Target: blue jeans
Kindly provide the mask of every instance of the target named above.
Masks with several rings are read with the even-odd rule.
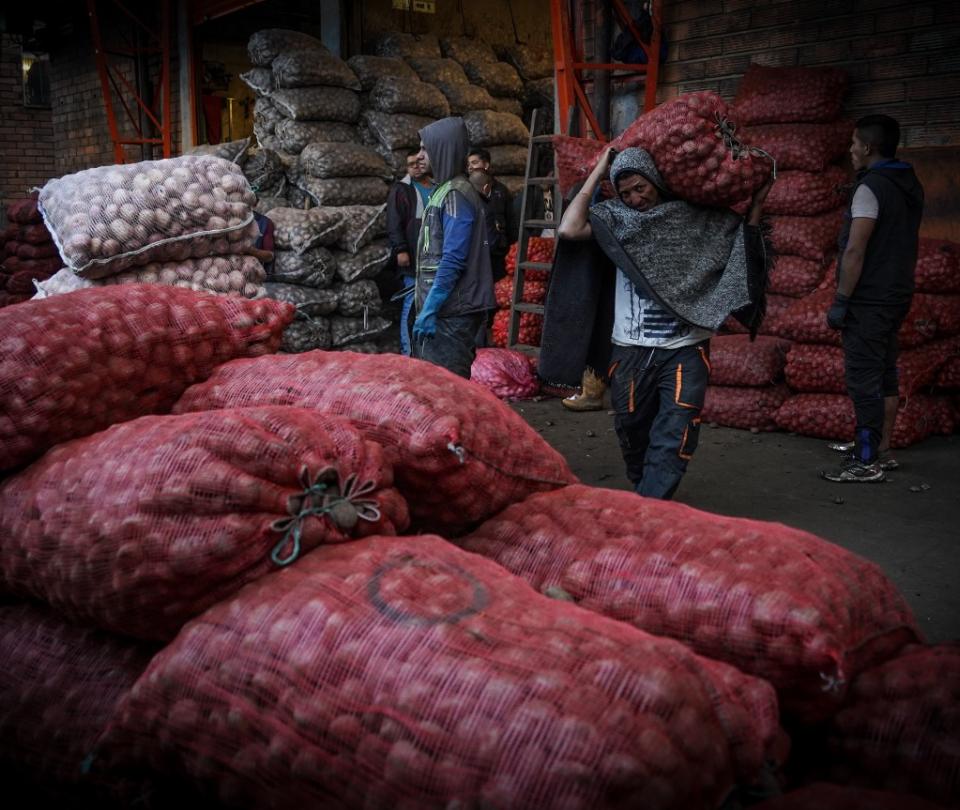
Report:
[[[639,495],[668,500],[673,497],[698,442],[701,414],[709,375],[708,340],[694,345],[673,349],[614,346],[611,358],[611,394],[615,417],[615,427],[629,479]]]
[[[409,357],[411,353],[411,313],[414,297],[413,291],[405,296],[403,300],[400,318],[400,341],[402,354]],[[403,288],[405,289],[412,286],[415,282],[415,276],[403,274],[401,277]]]

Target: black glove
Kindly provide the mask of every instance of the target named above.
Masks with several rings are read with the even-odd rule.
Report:
[[[827,322],[829,326],[834,329],[842,329],[850,300],[849,296],[837,293],[834,301],[827,313]]]

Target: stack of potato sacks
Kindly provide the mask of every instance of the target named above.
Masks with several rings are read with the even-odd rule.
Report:
[[[371,63],[389,58],[389,68],[398,71],[395,75],[406,76],[406,69],[412,69],[424,84],[439,90],[446,101],[447,115],[461,115],[467,124],[471,146],[487,148],[491,153],[491,164],[496,176],[514,194],[521,193],[529,132],[524,122],[528,113],[520,99],[529,99],[542,106],[544,93],[553,91],[545,86],[543,60],[524,59],[523,63],[538,83],[531,88],[512,65],[498,61],[494,50],[486,43],[466,37],[438,39],[432,35],[389,33],[380,37],[375,47],[378,57],[353,57]],[[378,139],[382,147],[394,150],[394,165],[402,177],[401,150],[419,145],[418,131],[444,107],[431,94],[432,110],[424,94],[420,119],[403,119],[385,114],[383,100],[375,102],[380,111],[364,112],[364,121],[371,133],[365,137]],[[402,61],[403,67],[398,68],[394,60]]]
[[[506,263],[507,275],[494,285],[497,308],[492,329],[493,345],[499,347],[507,347],[509,343],[509,324],[518,253],[518,243],[514,243],[507,254]],[[549,270],[533,268],[525,270],[521,304],[545,304]],[[522,312],[520,318],[517,343],[528,346],[540,346],[543,326],[543,315],[530,312]],[[553,238],[531,236],[528,243],[527,262],[548,265],[552,264],[555,242]]]
[[[37,207],[36,194],[26,198],[16,200],[7,206],[6,213],[9,224],[3,233],[0,254],[0,308],[30,299],[35,293],[34,281],[42,281],[53,275],[62,265],[56,246],[45,226]]]
[[[265,273],[256,244],[260,234],[251,209],[255,198],[238,164],[212,155],[199,154],[164,160],[93,168],[49,181],[40,191],[38,204],[65,267],[53,277],[37,284],[39,297],[91,286],[144,283],[158,284],[248,298],[262,298]]]
[[[392,323],[379,315],[384,307],[374,279],[390,261],[390,250],[385,238],[385,203],[393,173],[379,153],[359,141],[356,123],[360,115],[362,84],[353,70],[312,36],[271,28],[252,35],[247,49],[254,68],[241,76],[258,94],[255,111],[255,132],[260,148],[247,164],[248,178],[261,195],[256,209],[274,221],[276,260],[269,271],[267,294],[298,306],[298,319],[284,336],[284,352],[348,347],[355,351],[397,350],[395,337],[376,344],[373,339],[386,334]]]
[[[713,371],[703,415],[704,420],[734,427],[762,430],[782,429],[831,439],[849,439],[853,428],[853,410],[845,388],[840,333],[827,327],[826,314],[835,293],[837,241],[851,185],[850,173],[840,163],[848,150],[854,123],[842,118],[843,97],[847,86],[847,74],[836,68],[771,68],[751,64],[740,85],[733,110],[746,142],[771,154],[777,161],[778,177],[763,207],[771,226],[771,242],[776,255],[770,277],[767,314],[755,344],[740,336],[717,337],[712,344]],[[900,393],[904,400],[894,433],[894,446],[908,445],[934,432],[952,432],[954,421],[950,404],[917,394],[933,382],[939,367],[956,350],[955,342],[935,340],[957,334],[959,318],[950,316],[951,299],[925,294],[932,284],[939,294],[957,284],[948,267],[952,258],[939,249],[942,243],[923,240],[916,273],[918,294],[901,331]],[[730,318],[726,331],[743,332],[743,328]]]

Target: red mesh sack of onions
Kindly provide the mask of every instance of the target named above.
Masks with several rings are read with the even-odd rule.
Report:
[[[768,67],[757,64],[751,64],[740,82],[733,106],[740,126],[770,123],[816,122],[832,122],[841,117],[843,110],[843,98],[848,86],[848,74],[840,68],[822,67]],[[853,129],[847,129],[848,140]]]
[[[386,447],[394,459],[397,489],[406,497],[417,525],[437,526],[452,534],[534,493],[568,484],[575,480],[562,456],[550,447],[520,416],[485,389],[428,362],[388,355],[315,351],[292,356],[274,356],[224,364],[205,382],[188,390],[174,408],[176,413],[253,405],[282,405],[311,408],[348,418],[366,437]]]
[[[927,293],[960,293],[960,245],[952,241],[921,238],[919,242],[919,249],[915,272],[916,291]]]
[[[764,212],[770,215],[812,216],[832,211],[845,203],[847,192],[846,185],[849,180],[847,173],[843,168],[831,165],[821,172],[787,171],[779,172],[775,181],[763,205]]]
[[[930,317],[936,322],[936,331],[939,336],[950,336],[960,334],[960,295],[950,294],[916,293],[913,299],[913,306],[920,307],[930,313]]]
[[[826,314],[835,296],[834,289],[822,288],[801,299],[796,299],[790,308],[783,312],[777,320],[775,334],[799,342],[840,345],[840,330],[834,330],[827,325]],[[898,339],[902,347],[911,348],[931,340],[937,332],[937,318],[924,297],[916,294],[898,333]]]
[[[514,810],[628,808],[658,810],[717,807],[736,782],[756,779],[764,758],[782,752],[773,689],[721,663],[698,657],[680,644],[541,596],[493,562],[467,553],[434,536],[371,539],[312,551],[297,565],[259,581],[191,622],[154,660],[119,709],[99,748],[104,764],[188,774],[210,798],[238,808],[292,807],[397,808],[508,807]]]
[[[960,795],[960,716],[960,643],[954,642],[929,647],[910,645],[893,659],[860,674],[853,682],[843,708],[833,719],[827,732],[827,745],[832,777],[847,783],[909,793],[954,807]]]
[[[232,359],[277,351],[284,328],[293,320],[294,307],[270,300],[248,301],[153,285],[133,285],[120,287],[88,289],[29,302],[0,314],[0,471],[12,469],[34,459],[51,446],[145,414],[168,411],[187,387],[207,377],[217,365]]]
[[[777,410],[790,395],[789,389],[784,385],[777,385],[761,387],[741,387],[714,385],[709,385],[706,392],[704,407],[701,412],[701,421],[745,430],[770,432],[778,429],[775,419]]]
[[[0,569],[7,590],[47,601],[69,618],[92,622],[106,629],[148,639],[168,640],[189,619],[257,577],[295,561],[301,552],[323,543],[340,542],[369,533],[394,534],[410,524],[406,504],[393,487],[392,469],[379,445],[365,439],[345,420],[302,408],[251,408],[147,417],[117,425],[99,434],[57,446],[26,470],[4,482],[0,515]]]
[[[803,392],[846,393],[843,350],[839,347],[795,343],[787,355],[786,377],[788,383],[793,389]],[[960,340],[954,338],[930,343],[900,352],[898,359],[899,393],[904,398],[933,383],[937,377],[938,372],[948,361],[950,357],[960,354]]]
[[[822,261],[806,259],[797,256],[785,255],[779,255],[775,257],[769,277],[768,290],[773,293],[794,297],[803,297],[813,292],[824,279],[826,275],[827,267]]]
[[[782,709],[807,723],[836,709],[851,677],[919,636],[909,607],[878,566],[816,536],[779,524],[713,515],[677,503],[641,498],[632,493],[577,485],[532,497],[492,518],[457,544],[495,561],[539,591],[633,625],[655,635],[676,638],[702,655],[731,663],[740,670],[766,679],[777,688]]]
[[[769,220],[771,227],[771,243],[776,253],[793,255],[822,262],[836,250],[838,237],[842,226],[844,211],[842,207],[826,213],[812,216],[771,216]]]
[[[752,126],[743,132],[742,137],[745,142],[770,154],[776,161],[778,170],[799,170],[811,172],[820,172],[829,164],[844,157],[850,147],[854,125],[852,121],[840,120],[827,123],[800,123],[772,124]]]
[[[954,356],[947,359],[939,370],[935,382],[937,387],[946,389],[955,390],[960,389],[960,357]]]
[[[846,441],[854,438],[855,416],[852,403],[848,396],[837,394],[812,394],[805,393],[792,396],[776,413],[776,422],[782,429],[804,435]],[[906,400],[898,411],[891,438],[891,446],[899,448],[909,446],[935,434],[949,435],[955,428],[955,417],[951,403],[947,397],[915,394]]]
[[[101,631],[67,624],[50,610],[36,605],[0,605],[0,693],[0,760],[31,792],[30,806],[55,807],[108,806],[131,807],[130,801],[138,786],[81,772],[81,767],[110,720],[120,698],[126,694],[147,667],[155,648],[115,637]],[[9,776],[4,786],[10,799]]]
[[[539,346],[541,341],[543,325],[543,316],[535,313],[521,313],[519,326],[518,341],[519,345]],[[507,348],[509,341],[508,333],[510,313],[510,309],[501,309],[495,315],[492,329],[494,345],[501,348]]]
[[[552,264],[555,241],[553,237],[529,237],[526,261],[534,263]],[[546,283],[549,271],[541,269],[527,268],[525,272],[525,282]],[[514,242],[510,248],[505,260],[506,271],[511,275],[516,272],[516,267],[519,243]]]
[[[663,104],[642,115],[611,143],[619,151],[632,146],[640,146],[651,154],[668,188],[677,196],[690,202],[724,207],[748,198],[766,182],[772,172],[772,163],[769,158],[740,143],[734,133],[736,128],[726,104],[718,95],[710,92],[694,92]],[[589,171],[596,163],[596,157],[590,162]]]
[[[7,219],[11,222],[21,224],[25,224],[42,223],[42,218],[39,212],[37,204],[37,194],[35,193],[28,197],[15,200],[7,205],[6,210]]]
[[[531,271],[526,271],[521,300],[524,303],[543,304],[546,296],[546,281],[531,281],[528,277]],[[512,301],[514,280],[514,276],[508,275],[494,285],[494,292],[498,308],[509,308]]]
[[[752,806],[754,810],[943,810],[942,806],[914,796],[876,790],[818,782],[786,793]]]
[[[565,197],[571,193],[578,183],[582,183],[590,173],[591,168],[595,165],[598,154],[605,145],[596,139],[580,138],[563,135],[554,135],[553,140],[557,178],[561,193]]]
[[[711,340],[709,357],[710,369],[710,383],[716,385],[739,386],[766,386],[782,379],[787,350],[791,347],[789,341],[770,336],[759,336],[753,341],[742,335],[719,336]]]
[[[539,393],[539,383],[529,357],[518,351],[500,348],[483,348],[478,350],[471,368],[471,380],[485,387],[501,399],[510,400],[528,399]]]

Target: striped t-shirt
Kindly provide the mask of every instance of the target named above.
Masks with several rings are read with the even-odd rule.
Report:
[[[690,325],[681,321],[654,301],[641,295],[627,276],[618,267],[612,342],[617,345],[668,348],[677,348],[698,343],[712,336],[712,331]]]

